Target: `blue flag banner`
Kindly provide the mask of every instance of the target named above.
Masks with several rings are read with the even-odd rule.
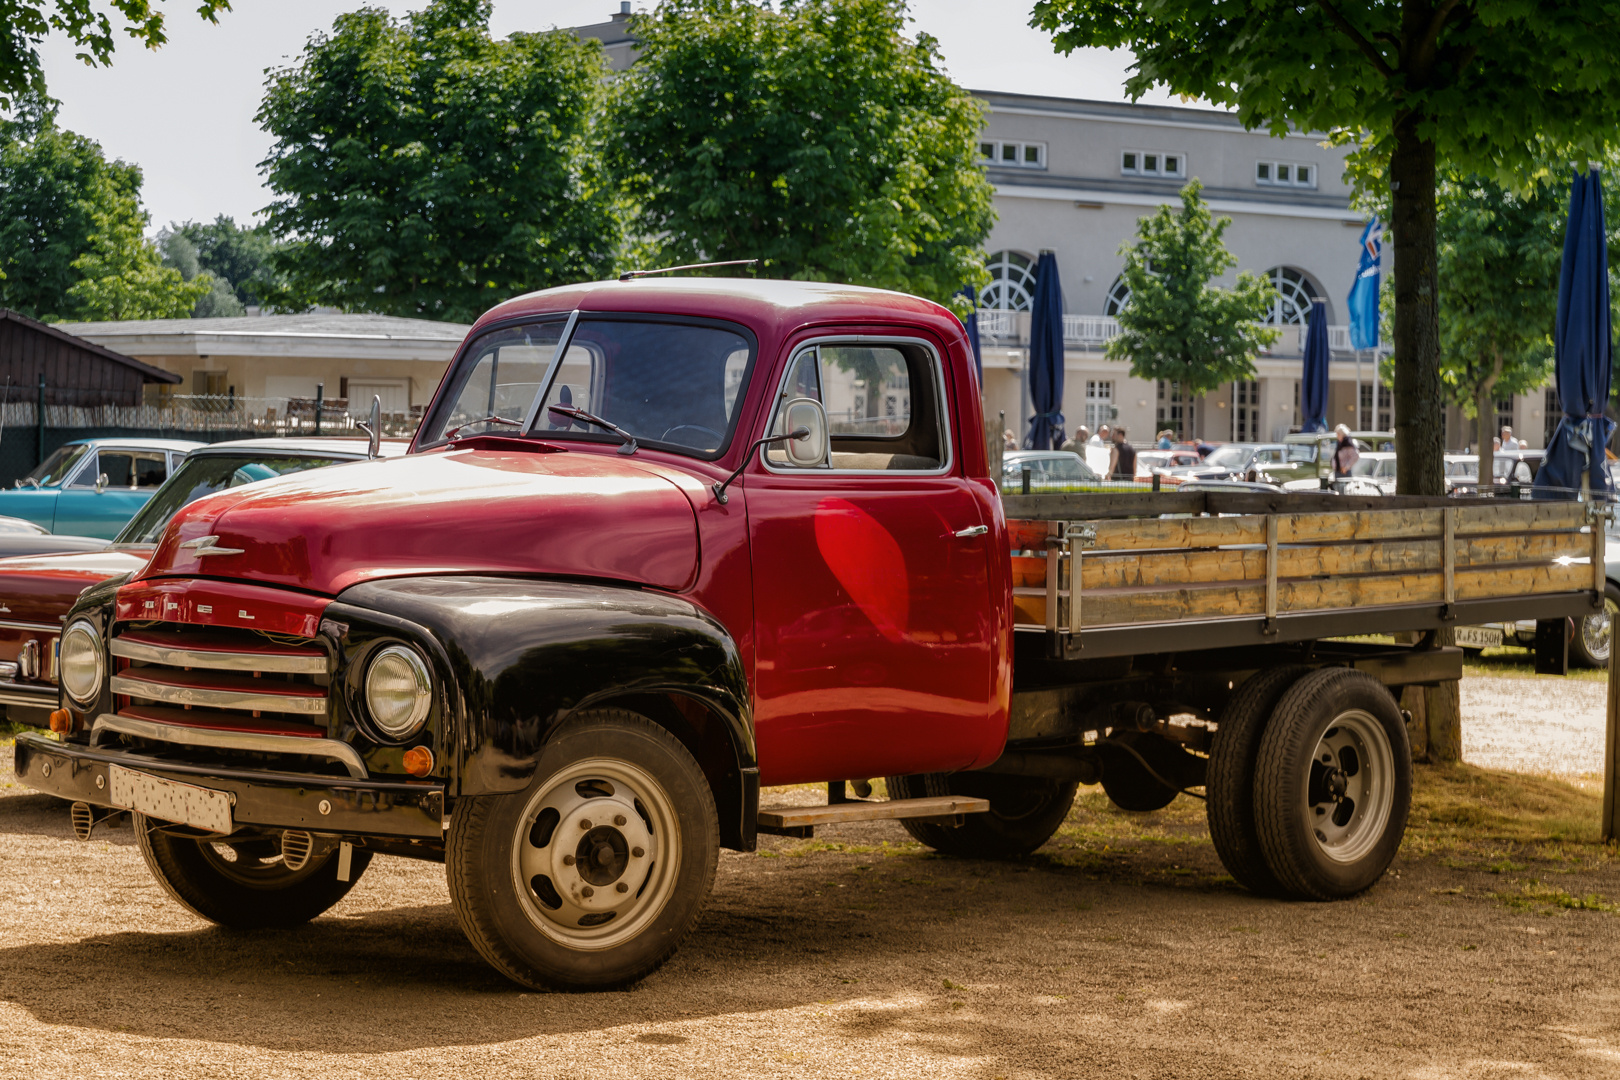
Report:
[[[1380,313],[1381,255],[1383,227],[1375,217],[1366,226],[1361,235],[1361,250],[1358,271],[1348,298],[1350,343],[1353,350],[1376,349],[1380,342]]]

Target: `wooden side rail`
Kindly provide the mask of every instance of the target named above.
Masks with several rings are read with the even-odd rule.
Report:
[[[1011,523],[1016,624],[1072,634],[1087,628],[1252,616],[1272,620],[1283,614],[1395,605],[1509,598],[1603,589],[1603,535],[1598,512],[1579,502],[1488,503],[1403,509],[1078,522],[1017,520]],[[1079,566],[1079,603],[1074,602],[1070,585],[1074,566]]]

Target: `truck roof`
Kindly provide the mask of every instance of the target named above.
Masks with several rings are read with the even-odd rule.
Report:
[[[947,308],[928,300],[903,293],[851,285],[779,280],[699,277],[660,277],[620,281],[590,282],[538,291],[513,298],[486,312],[473,327],[473,335],[491,323],[529,315],[565,313],[577,309],[588,312],[632,312],[720,318],[742,323],[761,334],[772,328],[782,332],[805,323],[882,321],[885,314],[911,323],[951,321],[960,333],[961,324]]]

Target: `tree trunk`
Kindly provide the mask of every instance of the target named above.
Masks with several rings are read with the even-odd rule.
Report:
[[[1477,455],[1479,494],[1492,490],[1487,485],[1494,484],[1494,446],[1492,440],[1497,436],[1493,430],[1495,421],[1494,390],[1503,363],[1498,357],[1493,373],[1476,386],[1475,395]]]
[[[1397,459],[1397,489],[1400,494],[1444,495],[1443,463],[1444,437],[1439,356],[1437,259],[1436,156],[1434,144],[1418,137],[1419,116],[1408,115],[1396,123],[1391,167],[1395,305],[1393,341],[1395,361],[1393,397]]]

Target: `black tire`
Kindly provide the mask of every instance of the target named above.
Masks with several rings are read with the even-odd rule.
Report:
[[[491,965],[517,983],[534,988],[580,991],[620,988],[641,980],[667,961],[695,923],[714,881],[719,845],[716,803],[700,766],[679,739],[644,716],[620,709],[599,709],[577,715],[544,745],[531,786],[518,793],[460,799],[454,807],[447,843],[447,874],[453,905],[466,937]]]
[[[970,858],[1010,858],[1029,854],[1042,846],[1062,825],[1074,800],[1078,783],[1042,778],[976,772],[948,774],[919,774],[886,777],[889,798],[898,799],[948,795],[959,795],[989,799],[992,808],[987,812],[964,815],[960,826],[954,827],[911,819],[901,819],[901,826],[916,840],[941,853]]]
[[[337,880],[339,856],[336,849],[309,861],[300,871],[289,870],[281,861],[277,839],[263,838],[226,845],[171,835],[163,831],[169,824],[137,814],[131,816],[139,850],[155,879],[174,900],[200,917],[229,928],[244,930],[288,927],[305,923],[333,907],[351,890],[369,864],[371,853],[363,848],[351,849],[349,882]]]
[[[1206,784],[1206,814],[1213,843],[1224,867],[1241,886],[1263,895],[1280,895],[1283,889],[1265,862],[1255,822],[1254,775],[1262,736],[1274,710],[1289,687],[1311,669],[1302,666],[1278,666],[1257,671],[1239,687],[1222,712],[1212,740]]]
[[[1392,863],[1404,834],[1411,797],[1411,752],[1402,716],[1390,691],[1368,674],[1345,668],[1325,668],[1304,676],[1283,695],[1262,737],[1255,773],[1255,810],[1258,834],[1267,866],[1288,895],[1328,901],[1352,896],[1371,886]]]
[[[1575,632],[1570,644],[1571,661],[1580,665],[1593,668],[1606,668],[1609,664],[1612,645],[1613,619],[1620,610],[1620,587],[1611,581],[1606,583],[1604,594],[1604,611],[1602,615],[1587,616],[1576,621]]]
[[[1117,808],[1133,812],[1153,812],[1168,806],[1184,789],[1202,784],[1201,761],[1177,744],[1155,733],[1126,729],[1116,731],[1096,745],[1102,764],[1102,788]]]

